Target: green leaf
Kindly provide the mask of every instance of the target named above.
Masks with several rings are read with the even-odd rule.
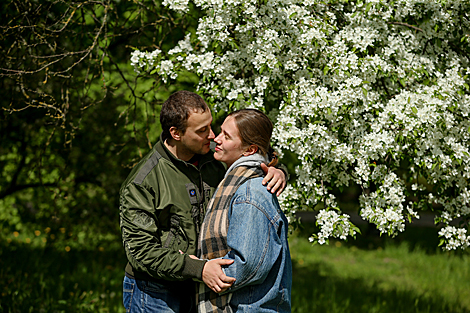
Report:
[[[327,67],[326,65],[323,70],[323,74],[326,75],[329,69],[328,65]]]
[[[262,74],[266,67],[266,65],[262,65],[259,71],[260,74]]]
[[[358,226],[353,226],[352,229],[354,230],[359,234],[361,234],[361,232],[360,228],[356,227]]]
[[[412,111],[415,115],[416,113],[417,115],[418,111],[416,107],[412,107]]]
[[[367,89],[366,89],[362,87],[362,90],[364,97],[367,97],[368,93]]]

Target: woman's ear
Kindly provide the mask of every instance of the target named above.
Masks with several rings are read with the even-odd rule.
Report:
[[[171,126],[173,127],[170,127],[169,131],[171,136],[174,140],[179,141],[181,140],[181,133],[179,129],[178,130],[175,126]]]
[[[247,156],[252,155],[258,151],[258,147],[255,145],[250,145],[245,151],[243,154],[245,156]]]

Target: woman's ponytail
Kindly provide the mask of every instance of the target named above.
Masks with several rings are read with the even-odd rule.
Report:
[[[268,153],[268,157],[270,162],[269,162],[268,166],[276,166],[278,162],[278,153],[270,146],[269,145]]]

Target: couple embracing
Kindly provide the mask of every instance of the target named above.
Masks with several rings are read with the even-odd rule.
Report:
[[[160,115],[162,135],[152,150],[135,166],[122,186],[120,193],[120,221],[124,248],[128,259],[123,286],[123,301],[127,312],[290,312],[292,269],[287,239],[287,221],[279,206],[275,193],[280,193],[285,185],[285,173],[275,167],[277,158],[270,145],[273,126],[267,116],[258,110],[246,109],[234,112],[225,119],[217,138],[211,130],[212,114],[202,98],[192,92],[180,91],[171,95],[163,105]],[[211,150],[211,140],[215,142],[215,152]]]

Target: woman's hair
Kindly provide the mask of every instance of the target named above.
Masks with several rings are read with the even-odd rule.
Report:
[[[242,109],[231,113],[226,117],[233,117],[238,128],[241,141],[243,146],[255,145],[258,147],[258,151],[263,155],[267,155],[270,160],[268,166],[274,166],[278,163],[278,158],[277,154],[271,146],[270,142],[273,129],[273,124],[264,113],[256,109]]]

